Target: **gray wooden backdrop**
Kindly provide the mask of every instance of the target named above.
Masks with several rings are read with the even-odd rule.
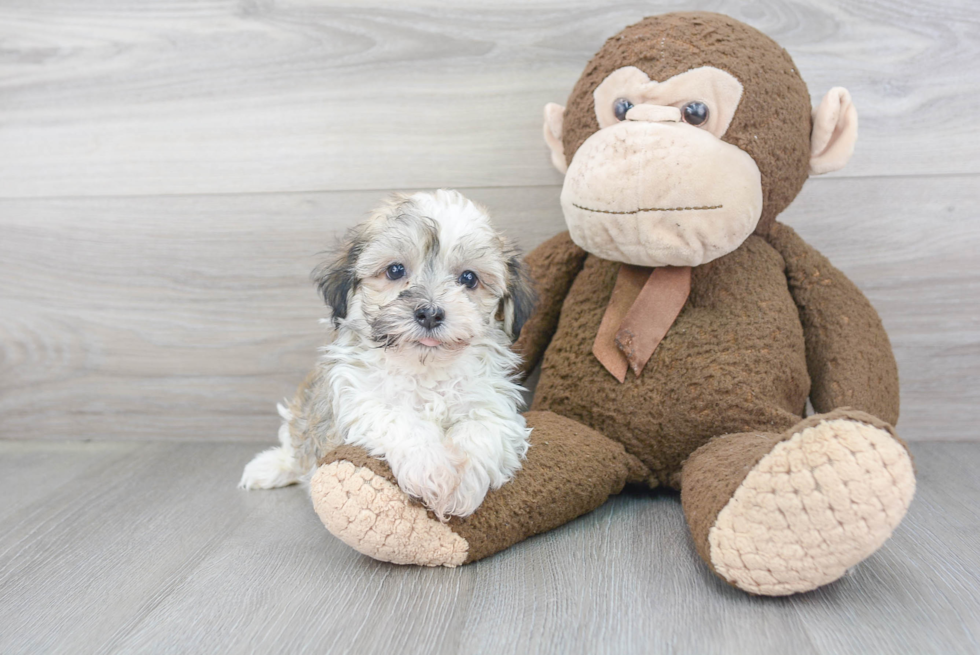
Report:
[[[647,14],[694,8],[723,11],[764,31],[789,49],[817,101],[833,84],[849,87],[861,116],[860,140],[854,159],[843,172],[811,181],[783,218],[848,273],[876,304],[893,339],[902,375],[902,435],[913,440],[977,440],[980,401],[980,10],[974,0],[632,2],[561,0],[521,2],[374,2],[369,5],[295,1],[0,0],[0,439],[163,439],[249,441],[275,438],[274,401],[289,394],[311,363],[322,334],[316,319],[325,314],[306,278],[320,251],[391,189],[455,187],[487,205],[528,250],[564,227],[558,204],[560,182],[541,139],[541,107],[550,100],[563,103],[582,68],[604,39]]]

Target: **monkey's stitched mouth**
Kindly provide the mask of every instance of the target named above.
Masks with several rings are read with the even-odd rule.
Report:
[[[628,215],[646,212],[665,212],[720,209],[724,205],[708,206],[686,207],[660,208],[644,208],[627,211],[621,211],[594,209],[572,203],[574,207],[587,211],[597,213],[624,215]]]

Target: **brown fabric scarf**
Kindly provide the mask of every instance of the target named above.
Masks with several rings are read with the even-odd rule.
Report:
[[[651,268],[623,264],[618,273],[616,282],[593,345],[593,353],[603,366],[621,383],[625,382],[628,367],[638,377],[685,304],[691,290],[691,267],[667,267]]]

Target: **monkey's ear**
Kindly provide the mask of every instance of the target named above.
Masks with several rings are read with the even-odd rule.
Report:
[[[522,328],[533,312],[536,302],[536,296],[529,276],[527,266],[517,253],[508,260],[507,267],[508,276],[506,294],[501,300],[498,313],[504,322],[504,329],[512,341],[517,341]]]
[[[543,129],[544,139],[551,151],[551,160],[556,169],[564,175],[567,171],[567,163],[565,158],[562,138],[563,134],[563,116],[565,108],[555,103],[547,103],[544,108],[544,124]]]
[[[839,170],[848,162],[853,153],[857,136],[858,116],[848,91],[841,87],[834,87],[826,95],[820,104],[813,112],[813,124],[811,142],[810,175],[818,175]]]
[[[311,278],[325,302],[332,309],[333,326],[338,327],[340,320],[346,318],[350,292],[356,287],[357,281],[355,270],[356,256],[355,248],[349,248],[337,256],[317,267],[311,274]]]

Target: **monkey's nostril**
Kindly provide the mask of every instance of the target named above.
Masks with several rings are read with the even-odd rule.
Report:
[[[415,313],[415,318],[418,323],[427,329],[432,329],[438,326],[445,318],[444,309],[430,306],[417,309]]]

